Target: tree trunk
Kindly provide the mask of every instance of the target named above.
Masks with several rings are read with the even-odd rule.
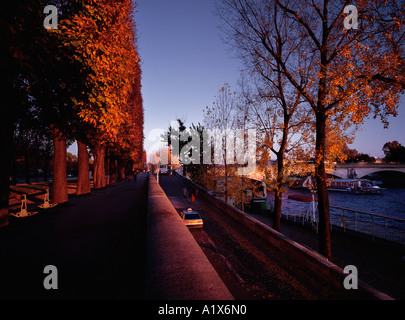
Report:
[[[54,145],[53,177],[52,182],[52,202],[56,204],[68,202],[67,181],[67,150],[66,139],[62,132],[55,126],[51,124],[51,132]]]
[[[275,189],[274,200],[273,226],[273,229],[280,232],[281,207],[282,205],[282,195],[284,167],[284,155],[285,143],[285,139],[283,139],[284,143],[277,154],[277,176]]]
[[[315,161],[315,172],[318,201],[319,223],[318,227],[319,235],[319,252],[328,259],[332,259],[331,249],[330,226],[329,201],[327,186],[327,176],[325,166],[325,156],[326,134],[326,117],[324,113],[318,113],[316,115],[316,138]]]
[[[125,174],[125,163],[123,161],[119,160],[118,161],[118,169],[119,179],[120,181],[125,180],[126,175]]]
[[[0,227],[7,226],[9,223],[9,198],[10,192],[9,188],[10,180],[10,166],[12,154],[13,135],[14,125],[14,121],[12,117],[7,117],[11,113],[4,111],[6,103],[2,103],[3,106],[1,107],[2,115],[0,125],[1,146],[0,169]]]
[[[283,178],[284,170],[284,151],[281,155],[280,150],[277,155],[277,175],[275,191],[274,198],[274,204],[273,223],[273,227],[276,231],[280,231],[281,208],[282,206],[282,192],[283,184],[284,176]]]
[[[51,144],[50,142],[48,143],[47,141],[46,145],[45,154],[44,160],[45,158],[44,171],[44,177],[45,181],[48,181],[49,175],[49,168],[51,160]]]
[[[110,175],[110,183],[114,183],[117,182],[118,179],[117,174],[117,161],[114,159],[110,159],[109,169]]]
[[[273,229],[279,232],[280,232],[280,225],[281,213],[281,209],[282,201],[281,194],[277,189],[274,195],[274,203],[273,222]]]
[[[99,143],[95,146],[94,151],[94,189],[98,189],[102,188],[106,186],[105,175],[105,147],[100,143]]]
[[[224,176],[225,174],[224,183],[224,194],[225,202],[228,202],[228,168],[226,160],[224,160]]]
[[[274,199],[274,204],[273,225],[273,229],[280,232],[280,225],[282,201],[282,192],[284,181],[284,162],[285,152],[287,144],[287,139],[289,131],[289,123],[290,117],[287,113],[285,107],[284,112],[284,123],[283,134],[281,142],[279,151],[276,153],[277,157],[277,172],[276,187]]]
[[[105,187],[111,183],[110,179],[109,168],[110,162],[110,158],[111,157],[107,156],[107,150],[105,150],[104,155],[104,187]]]
[[[12,186],[17,184],[17,170],[16,159],[15,152],[14,150],[12,157],[11,155],[12,160],[11,167],[11,172],[12,178],[10,182]]]
[[[110,168],[111,162],[110,157],[106,156],[105,159],[105,166],[106,170],[105,170],[107,174],[106,175],[106,185],[110,185],[108,184],[112,183],[112,180]]]
[[[30,162],[29,155],[30,149],[29,151],[28,142],[26,146],[25,145],[24,156],[24,162],[25,176],[25,180],[27,184],[30,184],[31,173],[30,172]]]
[[[78,149],[78,169],[77,186],[76,195],[80,195],[87,194],[91,192],[90,184],[89,171],[89,155],[87,150],[87,146],[83,143],[79,141],[77,141]]]

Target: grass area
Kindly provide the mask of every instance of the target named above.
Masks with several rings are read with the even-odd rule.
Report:
[[[42,182],[37,182],[30,184],[24,183],[16,185],[11,185],[10,188],[9,205],[13,206],[21,204],[22,195],[25,194],[31,197],[29,201],[34,201],[34,197],[38,199],[38,201],[43,201],[43,197],[48,189],[51,194],[52,181],[44,181]],[[74,195],[76,193],[77,183],[77,179],[69,179],[67,185],[68,196]],[[92,188],[93,180],[90,180],[90,185]]]
[[[23,185],[18,185],[20,186],[10,186],[10,191],[12,191],[18,193],[23,193],[30,194],[34,193],[38,191],[45,191],[50,187],[46,185],[40,186],[36,185],[35,187]]]

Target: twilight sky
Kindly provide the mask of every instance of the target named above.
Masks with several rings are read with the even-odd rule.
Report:
[[[229,47],[221,40],[218,27],[221,23],[220,18],[214,15],[215,0],[138,0],[138,5],[135,16],[137,26],[139,51],[142,62],[142,92],[144,101],[145,119],[145,148],[147,152],[155,142],[147,141],[153,129],[167,129],[171,121],[175,121],[179,117],[186,119],[186,126],[203,121],[203,107],[212,105],[214,96],[225,82],[229,83],[233,90],[237,90],[237,82],[240,75],[239,71],[241,64],[229,51]],[[396,140],[405,146],[405,97],[403,97],[399,109],[399,116],[395,118],[391,117],[389,129],[384,129],[382,123],[377,119],[368,119],[357,134],[354,144],[348,146],[373,156],[383,156],[382,147],[385,142]]]

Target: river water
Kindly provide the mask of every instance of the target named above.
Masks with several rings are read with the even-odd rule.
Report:
[[[330,206],[339,207],[365,212],[390,216],[405,219],[405,188],[386,188],[382,190],[381,194],[365,194],[365,195],[343,192],[329,191],[329,198]],[[295,194],[301,194],[310,195],[310,193],[304,189],[290,189],[283,197],[282,211],[289,213],[300,211],[301,213],[310,210],[311,203],[292,200],[288,199],[288,195]],[[405,229],[405,222],[396,222],[395,220],[394,224],[402,229]]]
[[[329,197],[330,205],[368,212],[387,215],[396,217],[405,218],[405,188],[396,188],[388,189],[388,188],[382,190],[381,194],[373,195],[366,195],[354,194],[343,192],[329,192]]]

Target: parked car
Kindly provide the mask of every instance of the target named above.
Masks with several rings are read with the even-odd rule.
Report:
[[[187,208],[189,209],[182,211],[180,215],[185,225],[190,228],[202,228],[203,226],[203,221],[198,212],[191,209],[192,208]]]

